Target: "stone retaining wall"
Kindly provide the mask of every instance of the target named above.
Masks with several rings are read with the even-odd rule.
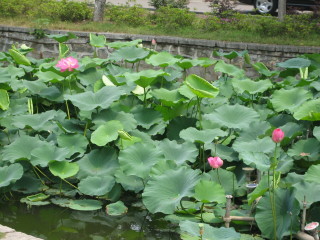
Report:
[[[176,53],[185,57],[211,57],[213,50],[217,50],[227,52],[248,50],[248,51],[253,62],[264,62],[267,66],[272,67],[278,62],[306,53],[320,53],[320,47],[297,46],[281,45],[274,45],[236,42],[230,42],[209,40],[191,39],[163,36],[141,35],[117,33],[98,33],[105,35],[108,41],[128,41],[136,39],[142,39],[144,46],[151,47],[151,40],[154,38],[157,42],[156,51],[165,50],[175,55]],[[57,42],[49,38],[37,39],[29,33],[33,30],[31,29],[18,27],[0,26],[0,51],[6,51],[11,48],[12,44],[17,43],[21,44],[24,43],[36,50],[31,55],[36,58],[45,57],[56,57],[58,54],[58,46]],[[92,56],[93,52],[92,47],[88,44],[89,38],[89,32],[72,32],[79,37],[68,42],[71,49],[78,53],[79,57],[86,56]],[[99,57],[108,57],[110,50],[106,47],[98,50]],[[68,31],[49,31],[48,29],[47,34],[64,34]]]
[[[0,226],[0,239],[3,240],[42,240],[42,239],[31,236],[20,232],[18,232],[11,228],[1,225]]]

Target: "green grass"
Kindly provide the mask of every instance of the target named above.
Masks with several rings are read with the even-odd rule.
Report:
[[[25,18],[0,18],[0,21],[2,25],[18,26],[32,28],[42,28],[54,30],[65,30],[103,32],[125,33],[134,34],[154,35],[155,36],[160,35],[199,39],[239,42],[257,43],[270,44],[287,45],[310,46],[320,46],[319,38],[319,34],[311,33],[307,37],[299,36],[289,37],[291,36],[284,36],[280,34],[270,37],[266,36],[262,36],[254,32],[225,29],[222,29],[214,31],[205,31],[195,27],[187,27],[179,29],[175,29],[174,31],[149,24],[144,26],[134,27],[121,24],[112,23],[107,21],[99,23],[88,21],[77,23],[57,21],[53,21],[44,27],[37,26],[34,19],[29,19],[27,22]]]

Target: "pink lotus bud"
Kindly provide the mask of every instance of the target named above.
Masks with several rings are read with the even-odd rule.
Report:
[[[152,39],[151,43],[152,45],[156,45],[157,43],[155,39]]]
[[[282,141],[284,137],[284,132],[279,128],[278,128],[274,130],[272,134],[272,140],[276,143],[278,143]]]
[[[211,167],[216,169],[221,167],[223,164],[223,160],[221,158],[217,157],[209,157],[208,160],[208,162]]]
[[[67,71],[72,71],[77,68],[79,67],[78,60],[72,57],[66,57],[68,58],[63,58],[57,62],[59,63],[55,65],[57,66],[56,67],[60,68],[60,71],[63,72],[69,70]]]

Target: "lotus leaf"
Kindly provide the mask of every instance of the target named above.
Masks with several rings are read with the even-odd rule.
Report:
[[[5,187],[15,182],[20,179],[23,175],[24,171],[22,165],[16,163],[8,166],[0,167],[0,188],[3,187]]]
[[[117,202],[110,204],[109,203],[106,207],[106,213],[111,216],[117,216],[122,215],[127,213],[128,209],[121,200]]]
[[[77,163],[73,163],[66,161],[51,161],[49,164],[49,169],[51,173],[55,176],[59,177],[63,179],[71,177],[75,175],[76,175],[79,170],[79,166]]]
[[[115,183],[115,179],[113,177],[109,176],[89,176],[86,178],[82,179],[78,185],[79,190],[83,193],[87,195],[94,196],[101,196],[106,194],[111,191]]]
[[[217,96],[219,92],[219,89],[214,86],[204,79],[194,74],[191,74],[186,78],[185,83],[195,95],[201,98],[213,98]]]

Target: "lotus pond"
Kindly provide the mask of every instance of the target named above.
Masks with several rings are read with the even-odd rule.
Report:
[[[108,43],[104,36],[90,34],[90,44],[94,50],[93,57],[80,58],[68,48],[68,41],[76,35],[48,35],[59,43],[59,56],[55,59],[34,59],[27,55],[32,49],[25,45],[14,46],[7,52],[0,52],[0,144],[0,195],[3,223],[19,223],[18,218],[24,218],[26,209],[43,220],[43,229],[52,234],[51,219],[60,219],[61,224],[53,223],[55,228],[60,229],[52,238],[87,232],[90,240],[105,237],[124,239],[171,239],[227,239],[307,239],[318,234],[316,229],[304,231],[305,224],[319,220],[320,196],[319,158],[320,146],[320,80],[320,54],[309,54],[278,63],[276,69],[269,69],[263,63],[251,61],[248,52],[214,52],[214,58],[189,59],[143,47],[141,40]],[[147,221],[149,227],[140,232],[132,228],[129,223],[134,216],[136,222]],[[107,59],[98,58],[97,49],[105,46],[113,50]],[[244,66],[254,69],[256,76],[249,78]],[[231,63],[235,58],[243,60],[242,68]],[[30,214],[26,222],[35,222]],[[163,224],[163,228],[156,228],[157,223]],[[118,233],[117,228],[124,228],[124,232]],[[194,67],[200,75],[192,74]]]

